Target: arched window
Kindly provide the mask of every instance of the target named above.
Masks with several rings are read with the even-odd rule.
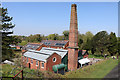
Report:
[[[44,68],[44,62],[42,62],[42,64],[41,68]]]

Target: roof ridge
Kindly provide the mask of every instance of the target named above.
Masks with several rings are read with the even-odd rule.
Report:
[[[51,55],[49,54],[48,54],[40,52],[32,51],[28,51],[31,52],[37,53],[45,55]]]

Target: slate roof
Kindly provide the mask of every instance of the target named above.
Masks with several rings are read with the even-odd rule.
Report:
[[[43,44],[41,43],[29,43],[22,48],[25,50],[26,50],[30,49],[35,50],[41,46]]]
[[[51,46],[62,47],[66,45],[68,41],[69,40],[43,40],[40,42],[47,46]]]
[[[43,47],[40,51],[32,50],[29,49],[28,51],[23,54],[24,56],[38,60],[43,61],[47,62],[46,61],[48,57],[49,57],[54,53],[56,53],[61,56],[62,59],[66,54],[67,54],[68,50],[60,49],[49,48]]]

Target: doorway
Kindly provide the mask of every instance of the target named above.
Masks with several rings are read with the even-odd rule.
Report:
[[[29,62],[29,68],[31,68],[31,64]]]

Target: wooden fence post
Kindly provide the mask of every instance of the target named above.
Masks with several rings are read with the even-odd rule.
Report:
[[[23,80],[23,69],[21,73],[22,80]]]

